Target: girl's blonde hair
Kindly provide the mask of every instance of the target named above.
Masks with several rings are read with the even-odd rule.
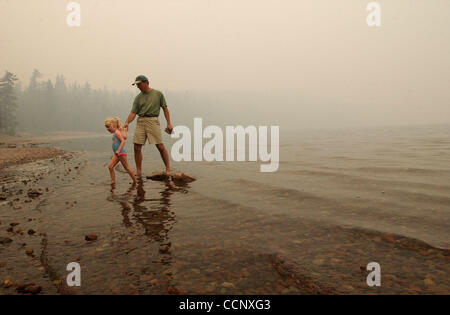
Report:
[[[123,130],[123,127],[119,117],[113,117],[115,118],[110,117],[106,119],[104,123],[106,125],[113,125],[118,129],[121,131]]]

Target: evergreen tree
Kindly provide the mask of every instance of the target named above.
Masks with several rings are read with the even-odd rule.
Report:
[[[17,99],[15,85],[15,81],[17,81],[16,75],[10,72],[6,71],[4,76],[0,80],[0,132],[6,133],[11,135],[15,135],[15,130],[17,123],[16,119],[15,112],[17,108]]]

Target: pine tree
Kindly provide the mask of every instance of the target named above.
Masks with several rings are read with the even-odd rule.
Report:
[[[6,133],[14,136],[17,123],[15,113],[17,106],[17,97],[15,93],[15,81],[17,81],[16,75],[10,72],[6,71],[4,76],[0,80],[0,132]]]

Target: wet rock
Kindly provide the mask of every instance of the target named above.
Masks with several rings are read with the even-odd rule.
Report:
[[[156,181],[166,181],[170,179],[170,176],[164,172],[157,172],[146,176],[147,179],[150,179]]]
[[[430,280],[432,279],[427,278],[424,280],[424,284],[427,286],[433,286],[435,285],[434,281]]]
[[[350,285],[344,285],[343,287],[346,291],[350,291],[350,292],[354,290],[354,287]]]
[[[19,225],[19,223],[15,222],[9,224],[11,225],[9,226],[13,227]]]
[[[32,255],[34,251],[32,251],[34,250],[29,248],[27,249],[26,249],[25,253],[30,256],[31,255]]]
[[[175,173],[171,175],[171,177],[174,182],[189,183],[195,181],[196,179],[185,174],[185,173],[179,172],[181,173]]]
[[[10,144],[9,143],[8,148],[17,148],[17,145],[15,144]]]
[[[169,286],[168,289],[168,294],[177,295],[181,294],[180,293],[180,291],[177,287],[173,286]]]
[[[7,230],[7,232],[13,232],[14,228],[13,227],[9,227]]]
[[[169,244],[161,244],[159,248],[159,252],[162,253],[167,253],[169,251],[171,243],[167,243]]]
[[[97,238],[97,235],[93,234],[89,234],[85,236],[85,240],[88,241],[92,241],[97,240],[98,236]]]
[[[30,235],[32,235],[36,233],[36,231],[32,229],[29,229],[27,233]]]
[[[0,200],[6,200],[7,199],[7,195],[5,194],[0,194]]]
[[[150,279],[150,284],[151,286],[155,286],[158,282],[158,280],[156,279],[152,279],[151,281]]]
[[[27,294],[34,294],[32,295],[38,294],[42,291],[42,287],[40,286],[35,285],[34,283],[29,283],[31,284],[27,284],[19,285],[16,287],[16,289],[18,293]]]
[[[391,234],[386,234],[383,236],[384,240],[388,241],[390,243],[395,243],[395,239],[393,235]]]
[[[6,279],[8,280],[4,280],[2,284],[2,285],[4,288],[8,288],[12,286],[13,284],[10,280]]]
[[[42,194],[42,193],[35,189],[32,189],[28,191],[27,194],[28,196],[32,198],[37,197]]]
[[[227,282],[223,282],[222,285],[223,287],[228,288],[233,288],[235,287],[233,283]]]
[[[0,238],[0,244],[4,245],[5,244],[11,243],[13,240],[9,238]]]

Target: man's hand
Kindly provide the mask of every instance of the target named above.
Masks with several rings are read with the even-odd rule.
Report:
[[[123,127],[125,130],[128,130],[128,121],[126,121]]]
[[[165,130],[166,133],[171,134],[173,130],[173,126],[171,124],[167,124],[167,126]]]
[[[124,128],[128,128],[129,123],[130,123],[135,119],[136,115],[136,113],[130,112],[130,114],[128,116],[127,120],[125,121]]]

